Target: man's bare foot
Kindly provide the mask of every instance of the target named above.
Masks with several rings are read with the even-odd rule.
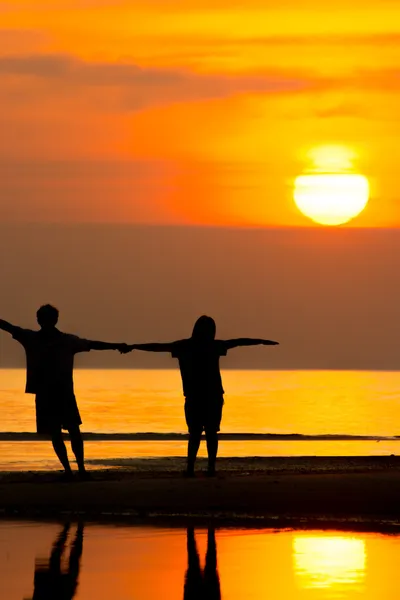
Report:
[[[88,481],[92,480],[92,475],[87,471],[85,470],[81,470],[78,472],[78,476],[81,481]]]

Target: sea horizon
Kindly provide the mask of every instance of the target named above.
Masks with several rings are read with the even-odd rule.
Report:
[[[321,373],[326,372],[346,372],[350,373],[365,372],[376,372],[399,373],[400,369],[386,368],[374,367],[376,368],[337,368],[333,367],[329,368],[297,367],[276,367],[272,368],[248,367],[244,367],[238,368],[234,366],[221,367],[221,373],[232,371],[243,372],[317,372]],[[73,372],[80,371],[134,371],[175,371],[179,373],[179,368],[175,366],[152,367],[145,365],[138,367],[133,367],[123,366],[118,368],[113,365],[107,366],[89,366],[76,365]],[[25,366],[12,366],[0,367],[0,373],[3,371],[21,371],[25,372]]]
[[[391,371],[247,370],[223,369],[222,375],[225,392],[225,401],[220,436],[220,457],[270,456],[357,456],[388,455],[398,453],[400,428],[400,372]],[[77,369],[75,373],[75,391],[83,423],[81,427],[86,443],[87,461],[118,461],[135,458],[180,457],[186,455],[187,431],[183,409],[184,401],[179,370],[172,369]],[[36,435],[34,396],[24,393],[25,369],[1,369],[0,406],[3,416],[0,426],[0,470],[38,468],[48,468],[56,464],[50,444]],[[205,454],[205,444],[201,444],[200,456]]]

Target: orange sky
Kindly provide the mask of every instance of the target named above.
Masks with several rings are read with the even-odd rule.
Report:
[[[371,179],[371,198],[368,207],[352,226],[400,226],[400,201],[397,190],[397,158],[400,123],[398,110],[400,86],[400,5],[395,0],[361,0],[320,3],[315,0],[275,2],[220,0],[129,0],[14,0],[0,4],[0,133],[0,220],[230,224],[239,225],[310,225],[310,221],[300,214],[292,200],[293,178],[308,168],[306,153],[317,145],[340,144],[351,148],[358,155],[354,168]]]

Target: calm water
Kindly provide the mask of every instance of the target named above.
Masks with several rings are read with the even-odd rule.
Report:
[[[216,530],[157,529],[153,527],[116,526],[13,522],[0,522],[0,598],[7,600],[47,599],[62,600],[157,600],[161,599],[208,600],[263,600],[268,598],[287,600],[327,600],[332,599],[397,600],[399,596],[399,583],[396,575],[400,558],[400,537],[375,534],[311,531],[289,531],[220,529]]]
[[[288,371],[224,371],[223,376],[226,398],[222,428],[223,432],[269,433],[290,434],[296,433],[313,435],[332,434],[395,436],[400,434],[400,372]],[[83,431],[112,433],[157,432],[185,432],[180,376],[177,370],[77,370],[75,375],[76,391],[83,421]],[[222,441],[220,454],[225,456],[266,455],[347,455],[398,453],[400,442],[388,440],[376,442],[337,441],[333,442],[289,441]],[[1,413],[0,432],[35,432],[34,396],[24,394],[24,370],[1,370],[0,375],[0,407]],[[184,442],[118,442],[105,441],[86,443],[88,459],[151,456],[184,456],[186,447]],[[44,442],[10,443],[0,442],[0,468],[47,468],[55,465],[50,447]]]

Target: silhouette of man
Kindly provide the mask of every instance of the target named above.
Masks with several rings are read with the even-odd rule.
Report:
[[[211,528],[208,529],[207,543],[207,547],[204,570],[201,569],[199,556],[193,528],[187,528],[187,544],[188,566],[186,573],[184,587],[184,600],[221,600],[220,584],[217,566],[217,555],[215,535],[215,530]]]
[[[59,315],[58,309],[50,305],[43,305],[37,312],[37,321],[40,327],[39,331],[20,328],[0,319],[0,329],[9,333],[25,348],[27,373],[25,393],[35,394],[37,434],[51,436],[53,448],[65,471],[64,477],[68,480],[72,478],[72,473],[65,444],[62,435],[62,428],[69,431],[72,450],[76,458],[80,477],[84,479],[90,478],[84,466],[84,449],[82,436],[80,430],[81,419],[74,392],[73,377],[73,367],[75,354],[92,350],[124,350],[125,344],[109,343],[87,340],[62,332],[56,327]]]
[[[208,456],[208,476],[214,476],[216,460],[218,449],[218,436],[222,415],[224,389],[222,385],[219,363],[220,357],[226,355],[228,350],[241,346],[266,345],[277,345],[278,342],[261,339],[243,338],[227,340],[215,340],[216,326],[215,322],[211,317],[203,315],[195,323],[191,338],[168,343],[133,344],[121,349],[122,354],[134,350],[140,350],[154,352],[170,352],[179,362],[185,400],[185,415],[189,433],[188,452],[186,476],[194,477],[194,468],[203,430],[205,431]]]
[[[61,564],[64,553],[71,524],[67,523],[57,537],[52,547],[50,558],[47,560],[40,559],[36,561],[34,580],[34,590],[32,600],[72,600],[75,596],[78,585],[79,578],[80,564],[83,548],[83,538],[84,528],[83,524],[78,524],[75,538],[71,546],[67,570],[63,570]]]

